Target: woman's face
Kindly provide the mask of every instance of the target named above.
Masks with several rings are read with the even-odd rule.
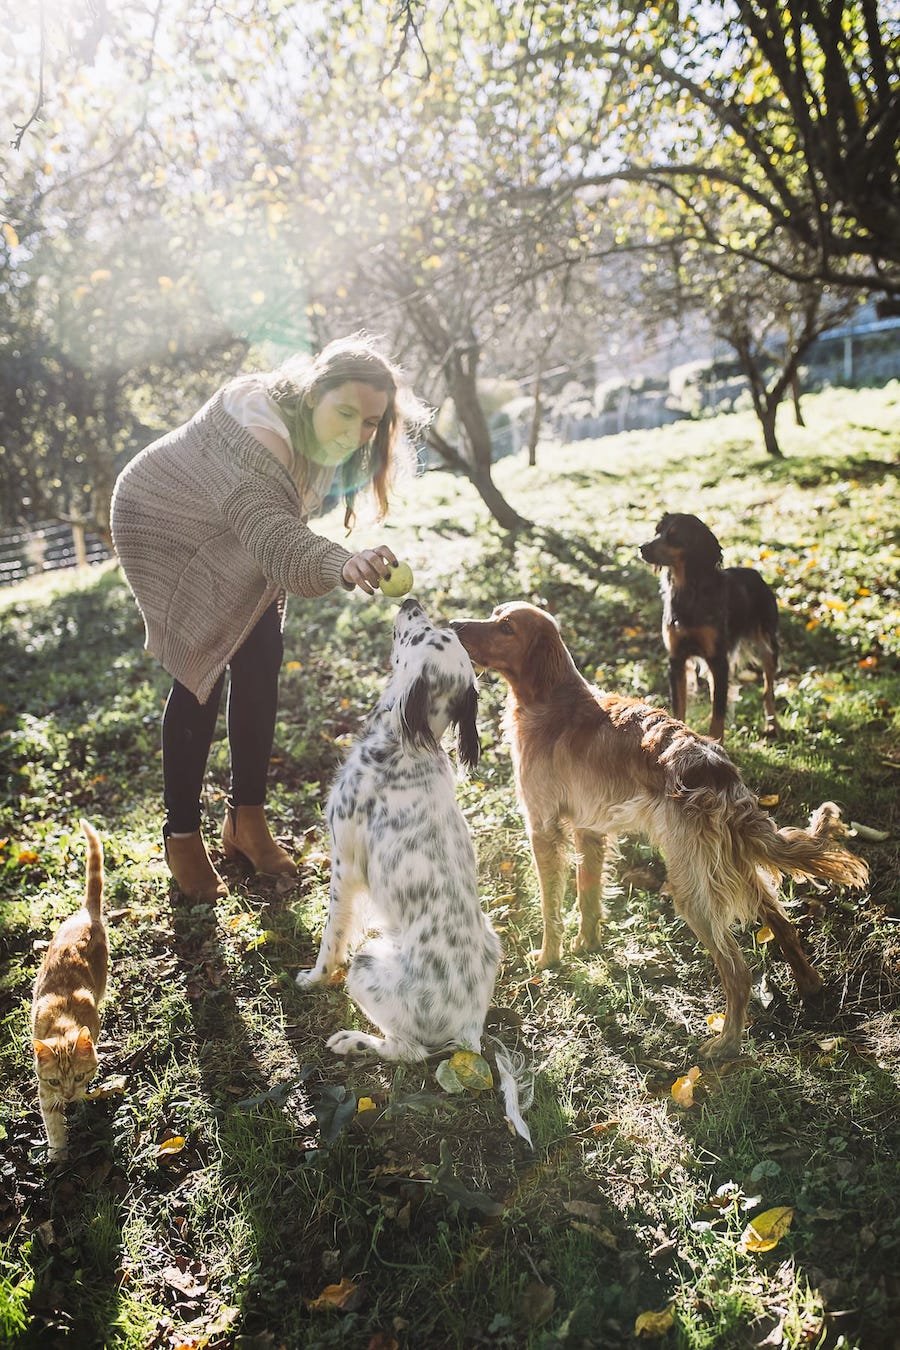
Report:
[[[308,453],[319,463],[334,465],[341,463],[372,438],[388,407],[388,395],[361,381],[348,381],[323,393],[313,402],[312,423],[316,444]]]

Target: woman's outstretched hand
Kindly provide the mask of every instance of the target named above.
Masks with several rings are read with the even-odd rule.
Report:
[[[342,577],[345,583],[357,586],[370,595],[374,594],[380,578],[388,574],[393,566],[397,566],[398,560],[389,547],[383,545],[372,549],[366,549],[352,555],[345,563],[342,570]]]

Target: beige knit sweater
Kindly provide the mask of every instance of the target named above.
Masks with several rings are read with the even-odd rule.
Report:
[[[126,466],[115,483],[111,506],[111,527],[116,550],[145,622],[147,647],[170,673],[205,703],[221,672],[267,608],[284,590],[305,596],[323,595],[341,583],[342,567],[351,554],[341,546],[313,533],[306,525],[307,514],[317,506],[328,483],[313,481],[304,501],[287,469],[223,408],[221,389],[190,421],[147,447]]]

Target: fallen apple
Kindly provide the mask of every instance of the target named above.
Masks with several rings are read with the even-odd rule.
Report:
[[[385,596],[396,598],[406,594],[412,589],[414,577],[410,566],[405,562],[399,562],[387,575],[382,577],[379,582],[379,588]]]

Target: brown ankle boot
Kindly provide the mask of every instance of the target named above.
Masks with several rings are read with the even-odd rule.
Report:
[[[267,875],[293,877],[297,876],[297,867],[287,852],[277,844],[270,834],[262,806],[229,807],[224,825],[222,841],[225,854],[230,860],[241,858],[258,872]]]
[[[227,884],[212,865],[199,831],[188,836],[180,837],[167,836],[164,840],[166,861],[178,889],[186,899],[208,902],[228,895]]]

